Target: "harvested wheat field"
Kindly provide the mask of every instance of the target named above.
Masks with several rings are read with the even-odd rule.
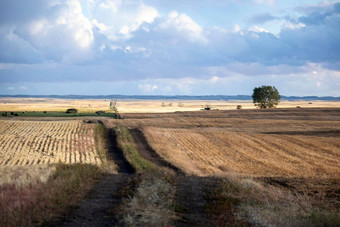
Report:
[[[140,128],[144,133],[149,143],[162,157],[187,173],[203,176],[210,175],[221,175],[232,172],[239,174],[257,177],[307,177],[340,179],[340,109],[334,108],[312,108],[308,109],[286,109],[252,110],[214,111],[184,112],[157,114],[123,114],[124,119],[119,121],[109,120],[105,123],[112,127],[116,124],[124,125],[131,128]]]
[[[123,114],[123,120],[109,120],[105,123],[110,127],[122,125],[132,128],[139,128],[144,134],[148,143],[161,157],[189,175],[208,176],[217,176],[221,177],[233,175],[252,178],[282,188],[292,190],[298,193],[314,195],[319,202],[324,202],[329,206],[340,207],[340,108],[287,108],[287,109],[208,111],[165,113],[154,114],[150,113]]]
[[[59,163],[71,164],[76,163],[82,163],[101,164],[101,160],[96,152],[93,131],[94,124],[86,124],[79,120],[57,121],[26,121],[0,120],[0,166],[16,166],[41,165]]]
[[[333,136],[326,137],[295,135],[288,135],[242,132],[230,132],[229,130],[217,129],[173,129],[155,128],[151,127],[143,130],[150,143],[162,156],[190,174],[203,175],[214,175],[222,174],[226,172],[235,172],[241,174],[253,176],[271,176],[298,177],[339,178],[340,174],[340,134],[336,140]]]

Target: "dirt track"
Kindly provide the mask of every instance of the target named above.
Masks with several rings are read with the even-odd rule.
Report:
[[[171,164],[172,163],[167,162],[156,153],[148,143],[145,137],[142,132],[138,129],[133,129],[129,131],[131,132],[130,133],[134,139],[136,145],[141,156],[147,160],[161,167],[165,167],[173,170],[177,173],[182,173],[180,169]]]
[[[121,150],[117,146],[115,133],[113,129],[107,129],[106,132],[108,144],[108,152],[119,168],[119,174],[115,175],[108,175],[101,179],[91,191],[87,197],[79,204],[78,208],[72,210],[63,217],[45,225],[50,226],[103,226],[112,226],[117,225],[118,221],[113,211],[122,203],[122,196],[120,192],[122,188],[125,188],[130,185],[133,189],[133,180],[135,171],[128,161],[125,158]]]
[[[189,176],[185,174],[179,169],[166,161],[157,154],[147,142],[142,132],[138,129],[132,129],[130,132],[134,139],[141,156],[161,167],[169,168],[175,171],[176,175],[176,183],[174,186],[176,189],[176,203],[179,208],[177,212],[180,218],[180,219],[176,221],[175,226],[213,226],[213,222],[211,216],[207,214],[207,208],[211,202],[208,198],[210,195],[212,189],[216,186],[218,179],[214,178],[208,178],[193,176]]]

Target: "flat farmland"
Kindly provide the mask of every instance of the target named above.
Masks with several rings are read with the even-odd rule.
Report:
[[[189,175],[226,177],[232,175],[243,177],[250,177],[256,180],[296,192],[315,196],[320,203],[325,203],[340,209],[340,108],[283,108],[263,110],[259,109],[249,110],[205,111],[168,113],[147,113],[123,114],[123,120],[109,120],[105,123],[111,127],[121,125],[142,130],[147,141],[159,155]]]
[[[80,113],[93,113],[98,110],[109,111],[111,101],[115,101],[118,109],[120,113],[170,113],[178,111],[198,111],[207,106],[208,106],[215,110],[217,109],[222,110],[235,110],[237,105],[241,105],[243,109],[255,109],[255,108],[251,100],[170,100],[166,99],[162,100],[143,100],[123,99],[119,100],[101,99],[70,99],[48,98],[0,98],[0,111],[18,112],[29,111],[60,111],[64,112],[69,108],[74,108],[78,109]],[[279,108],[295,108],[298,106],[302,108],[318,108],[322,107],[333,108],[340,107],[340,102],[322,101],[282,101],[278,107]]]
[[[302,131],[299,135],[296,131],[292,136],[289,132],[281,133],[266,133],[234,132],[217,128],[199,129],[182,129],[154,128],[144,128],[144,133],[149,140],[149,142],[164,158],[173,163],[190,174],[194,174],[202,176],[209,175],[217,175],[229,172],[233,172],[245,175],[257,177],[306,177],[329,178],[340,178],[340,131],[332,133],[329,131],[327,136],[313,135],[304,135]]]
[[[101,164],[101,161],[96,151],[93,133],[94,124],[86,124],[79,120],[57,121],[26,121],[4,120],[0,120],[0,166],[15,166],[44,165],[58,163],[72,164],[77,163],[82,163]]]
[[[229,172],[259,177],[299,177],[340,178],[340,109],[332,108],[313,108],[309,109],[288,109],[254,110],[206,111],[157,114],[123,114],[124,119],[119,123],[132,128],[138,128],[142,129],[149,143],[162,157],[188,173],[203,176],[221,174]],[[118,121],[108,121],[113,124]]]
[[[24,111],[60,111],[64,112],[70,108],[76,108],[81,113],[91,113],[99,110],[103,110],[105,111],[109,110],[110,100],[96,100],[88,99],[84,100],[74,99],[66,99],[44,98],[0,98],[0,111],[7,111],[11,112]]]

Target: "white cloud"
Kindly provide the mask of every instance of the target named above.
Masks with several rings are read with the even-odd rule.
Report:
[[[144,93],[151,93],[158,89],[158,86],[157,85],[147,84],[141,84],[138,86],[140,90]]]
[[[20,86],[19,88],[22,90],[26,90],[29,89],[25,86]]]
[[[257,26],[254,26],[248,29],[250,30],[248,31],[257,32],[257,33],[262,32],[269,33],[269,31],[261,27]]]
[[[15,90],[15,88],[11,86],[6,88],[8,89],[6,90],[11,90],[9,91]]]
[[[288,21],[286,22],[282,25],[282,29],[292,29],[290,30],[299,29],[305,27],[306,25],[302,23],[293,23]]]
[[[31,35],[38,35],[36,34],[41,33],[46,34],[51,27],[46,19],[47,18],[43,18],[43,19],[32,21],[29,26],[29,30]]]
[[[165,30],[171,30],[173,29],[181,33],[185,33],[189,38],[190,39],[194,41],[197,40],[204,40],[202,27],[200,26],[188,16],[185,14],[179,14],[175,11],[172,11],[160,25],[159,23],[159,28]]]
[[[253,0],[256,2],[254,3],[263,4],[274,5],[276,1],[277,0]]]

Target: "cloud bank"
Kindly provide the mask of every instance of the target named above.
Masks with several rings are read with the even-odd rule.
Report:
[[[340,2],[334,1],[300,6],[289,11],[282,10],[277,15],[267,12],[254,12],[252,16],[246,18],[238,24],[223,27],[212,24],[203,25],[196,21],[186,13],[170,9],[166,12],[157,8],[162,3],[151,0],[152,6],[140,1],[102,0],[98,1],[88,0],[46,1],[42,0],[28,1],[9,0],[0,2],[0,83],[13,88],[13,83],[112,82],[142,81],[136,87],[141,93],[176,92],[172,87],[155,85],[147,80],[186,80],[190,78],[195,81],[209,81],[213,78],[253,78],[278,76],[283,80],[291,75],[304,75],[313,71],[316,67],[318,72],[327,74],[321,80],[329,80],[339,86],[340,54]],[[268,5],[272,7],[277,1],[242,1],[238,4]],[[270,27],[271,23],[275,23],[279,32],[273,32],[265,27]],[[213,5],[227,7],[220,1],[212,1]],[[301,76],[295,82],[300,82]]]

